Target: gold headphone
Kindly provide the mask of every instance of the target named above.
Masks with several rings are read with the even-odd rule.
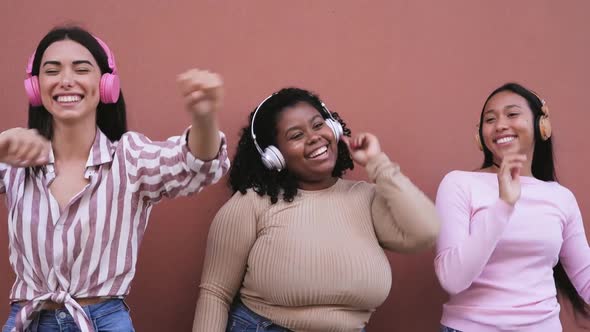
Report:
[[[542,114],[538,120],[538,126],[540,134],[541,139],[544,141],[548,140],[552,134],[552,129],[550,120],[549,115],[549,109],[544,99],[540,98],[540,96],[532,91],[528,90],[533,94],[539,99],[542,105],[541,110]],[[480,126],[478,123],[476,126],[476,132],[475,137],[476,143],[480,151],[483,151],[483,145],[480,138]]]

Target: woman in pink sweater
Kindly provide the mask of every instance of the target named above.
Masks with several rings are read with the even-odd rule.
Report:
[[[560,306],[557,299],[557,288],[578,312],[587,317],[590,294],[590,252],[579,208],[573,193],[556,182],[554,168],[549,111],[544,101],[531,91],[517,84],[509,83],[495,90],[486,100],[480,117],[477,139],[485,155],[481,169],[472,172],[454,171],[446,175],[439,187],[436,204],[442,223],[435,261],[435,271],[442,286],[451,296],[443,308],[442,331],[449,332],[527,331],[544,332],[563,331],[559,319]]]

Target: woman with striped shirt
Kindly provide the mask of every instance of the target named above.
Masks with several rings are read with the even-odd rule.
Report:
[[[127,309],[122,299],[128,292],[134,275],[138,251],[152,206],[163,198],[189,195],[218,180],[229,168],[224,136],[218,129],[217,114],[222,102],[222,82],[216,74],[194,69],[179,75],[178,83],[186,108],[192,118],[192,126],[182,135],[160,142],[153,142],[143,135],[127,131],[124,99],[120,91],[114,56],[104,42],[78,27],[62,27],[50,31],[40,42],[34,55],[30,58],[25,85],[29,99],[29,129],[13,128],[0,133],[0,193],[5,193],[9,211],[8,222],[10,261],[16,275],[16,280],[10,294],[11,313],[3,331],[134,331]]]

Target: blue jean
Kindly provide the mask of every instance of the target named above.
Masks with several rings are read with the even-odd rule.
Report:
[[[238,298],[233,303],[228,316],[228,320],[226,328],[226,332],[290,332],[291,330],[285,328],[275,324],[270,320],[257,314],[244,305]],[[361,332],[365,332],[364,328]]]
[[[441,332],[461,332],[461,331],[447,327],[443,325],[442,324],[440,331]]]
[[[83,308],[93,325],[96,332],[135,332],[129,313],[129,308],[122,299],[112,299],[96,304],[85,306]],[[30,332],[78,332],[80,331],[71,315],[70,315],[65,308],[56,310],[42,310],[25,331]],[[10,315],[1,332],[10,332],[15,325],[16,314],[20,311],[21,306],[17,304],[12,304]]]
[[[255,313],[247,307],[238,299],[233,303],[229,313],[226,329],[226,332],[289,332],[290,330],[275,324],[270,320]]]

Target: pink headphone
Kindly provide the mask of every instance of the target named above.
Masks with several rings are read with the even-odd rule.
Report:
[[[97,41],[105,52],[108,59],[108,65],[112,72],[113,73],[105,73],[102,75],[99,87],[100,91],[100,99],[103,104],[113,104],[117,102],[120,94],[120,80],[117,71],[114,55],[105,43],[100,38],[93,36]],[[32,75],[32,70],[35,54],[32,54],[28,62],[26,70],[27,77],[24,82],[25,89],[30,103],[33,106],[41,106],[42,104],[38,77]]]

